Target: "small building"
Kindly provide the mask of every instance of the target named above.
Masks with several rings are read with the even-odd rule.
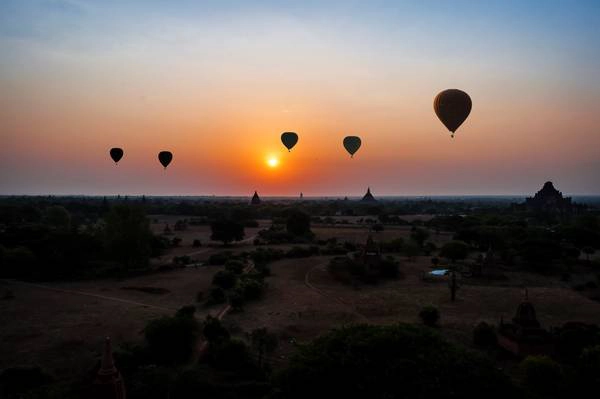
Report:
[[[366,193],[361,200],[363,202],[377,202],[377,201],[372,194],[370,190],[370,187],[368,187],[368,189]]]
[[[515,316],[512,320],[512,323],[505,323],[502,319],[498,329],[498,342],[499,346],[518,357],[524,357],[530,355],[550,355],[553,351],[553,341],[552,334],[548,331],[542,328],[536,316],[536,312],[533,304],[529,302],[526,293],[526,298],[518,307]]]
[[[92,394],[91,397],[97,399],[125,399],[126,397],[125,385],[121,374],[115,366],[113,356],[110,337],[106,337],[104,344],[103,353],[100,366],[93,384]]]
[[[252,204],[250,205],[257,205],[261,203],[261,200],[258,194],[257,195],[257,191],[255,191],[250,203]]]

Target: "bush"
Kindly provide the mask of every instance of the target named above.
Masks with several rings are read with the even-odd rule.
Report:
[[[298,210],[293,210],[289,215],[286,221],[286,228],[287,232],[295,236],[308,236],[312,234],[310,226],[311,220],[309,215],[303,212]]]
[[[336,329],[299,348],[298,352],[290,360],[290,366],[275,378],[276,387],[282,391],[282,396],[289,399],[319,397],[355,399],[361,398],[478,398],[503,399],[515,396],[509,379],[496,369],[495,365],[485,358],[466,351],[444,340],[437,332],[417,326],[399,324],[386,326],[366,325],[354,325]]]
[[[222,288],[218,287],[216,287],[211,289],[209,293],[209,297],[207,302],[209,305],[216,304],[220,304],[225,302],[226,298],[225,292]]]
[[[226,290],[232,288],[235,284],[237,280],[237,275],[231,271],[225,270],[221,270],[216,273],[213,277],[212,284]]]
[[[473,329],[473,341],[475,345],[482,347],[490,348],[496,346],[497,342],[497,336],[494,327],[485,322],[481,322]]]
[[[200,240],[198,239],[194,239],[192,245],[195,248],[201,247],[201,245],[202,245]]]
[[[523,375],[523,386],[529,391],[543,397],[560,397],[561,386],[563,377],[562,371],[560,365],[549,357],[545,356],[527,356],[521,363],[519,367]]]
[[[380,261],[379,268],[379,273],[382,278],[386,278],[393,279],[398,278],[400,274],[398,261],[397,263],[392,257],[388,257]]]
[[[208,264],[211,265],[222,265],[226,263],[233,255],[230,251],[224,251],[226,252],[222,252],[214,254],[209,256],[208,260]]]
[[[241,289],[237,289],[228,294],[228,301],[231,306],[234,310],[240,310],[243,308],[244,302],[244,297],[243,293]]]
[[[214,343],[230,339],[230,335],[226,328],[222,324],[218,318],[208,315],[205,320],[202,329],[202,333],[206,340],[210,343]]]
[[[435,306],[430,305],[425,307],[419,312],[419,316],[425,325],[431,327],[437,327],[440,317],[439,311]]]
[[[240,289],[244,300],[255,300],[261,298],[265,289],[265,285],[264,281],[246,276],[240,281]]]
[[[225,266],[225,270],[232,272],[236,274],[240,274],[244,271],[245,265],[242,261],[234,259],[230,259],[226,261]]]
[[[183,363],[189,359],[196,344],[200,331],[200,326],[194,317],[189,317],[186,310],[184,312],[185,316],[177,315],[173,317],[164,317],[150,321],[146,326],[144,330],[144,335],[148,348],[149,352],[157,364],[166,364],[171,365]]]

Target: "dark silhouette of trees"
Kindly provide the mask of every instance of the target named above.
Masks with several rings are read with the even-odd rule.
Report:
[[[298,236],[306,236],[311,234],[311,221],[310,216],[306,213],[299,210],[293,210],[288,216],[286,222],[286,226],[287,232],[293,235]]]
[[[471,398],[483,396],[494,399],[512,397],[513,387],[508,379],[487,359],[467,351],[447,342],[435,331],[410,325],[401,324],[388,326],[354,325],[337,329],[300,348],[298,354],[291,358],[290,366],[275,381],[285,398],[327,397],[352,399],[358,398]]]
[[[448,259],[453,263],[459,260],[465,259],[468,255],[469,251],[469,247],[464,242],[458,241],[452,241],[443,245],[440,251],[440,256]]]
[[[151,244],[153,236],[149,226],[149,222],[142,208],[134,205],[115,205],[105,217],[105,242],[109,255],[119,261],[128,268],[147,266],[151,251]]]
[[[225,219],[220,219],[222,220],[215,221],[211,223],[211,240],[217,241],[221,241],[226,246],[230,243],[234,241],[239,241],[243,239],[245,235],[244,228],[243,224],[233,220]]]
[[[190,357],[200,335],[200,325],[188,308],[171,317],[167,316],[150,321],[144,329],[144,335],[148,350],[151,356],[157,364],[170,365],[185,363]]]

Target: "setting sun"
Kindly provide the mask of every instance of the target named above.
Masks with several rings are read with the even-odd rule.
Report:
[[[278,159],[274,157],[271,157],[267,159],[267,164],[270,168],[274,168],[278,166],[279,165],[279,161]]]

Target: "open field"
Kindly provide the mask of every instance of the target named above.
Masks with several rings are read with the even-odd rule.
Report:
[[[463,278],[456,302],[451,302],[446,280],[422,281],[422,273],[431,270],[430,257],[417,257],[411,260],[396,255],[405,278],[376,285],[365,285],[357,289],[334,280],[325,269],[330,257],[319,256],[299,259],[284,259],[271,264],[272,276],[267,279],[269,286],[264,299],[246,305],[243,312],[229,314],[225,321],[239,335],[265,325],[282,338],[277,358],[284,359],[293,351],[294,343],[311,339],[333,327],[355,322],[394,323],[399,321],[419,322],[418,312],[425,305],[434,303],[441,311],[442,332],[451,339],[470,346],[472,327],[482,320],[495,324],[502,318],[510,319],[523,297],[523,286],[528,286],[530,299],[536,307],[539,319],[546,328],[572,320],[600,323],[600,304],[575,291],[556,277],[545,277],[528,273],[503,271],[506,278],[500,281],[491,281]],[[103,336],[111,335],[116,343],[140,341],[143,327],[149,319],[172,313],[182,306],[194,303],[198,291],[209,292],[212,277],[218,266],[195,267],[122,279],[36,284],[8,281],[0,282],[0,290],[10,290],[15,298],[0,301],[0,340],[4,343],[0,352],[0,368],[22,364],[38,364],[58,375],[73,375],[78,371],[92,367],[99,353]],[[191,243],[194,237],[208,243],[209,226],[189,226],[188,230],[175,233],[183,240],[181,246],[164,255],[162,262],[175,255],[191,254],[202,262],[212,253],[222,251],[223,247],[215,243],[199,248],[192,248]],[[332,227],[314,226],[317,239],[336,237],[342,241],[364,242],[369,233],[367,227],[353,226]],[[399,237],[407,238],[411,232],[408,227],[388,227],[382,232],[373,234],[376,240],[389,240]],[[250,239],[227,248],[235,251],[248,251],[254,248]],[[199,304],[197,316],[203,319],[208,313],[216,314],[222,307],[206,308]],[[431,236],[437,245],[450,240],[449,233]],[[152,228],[157,229],[169,219],[171,223],[180,218],[154,217],[160,219]],[[246,229],[246,236],[252,238],[259,229]],[[267,226],[269,222],[261,221],[261,226]]]

